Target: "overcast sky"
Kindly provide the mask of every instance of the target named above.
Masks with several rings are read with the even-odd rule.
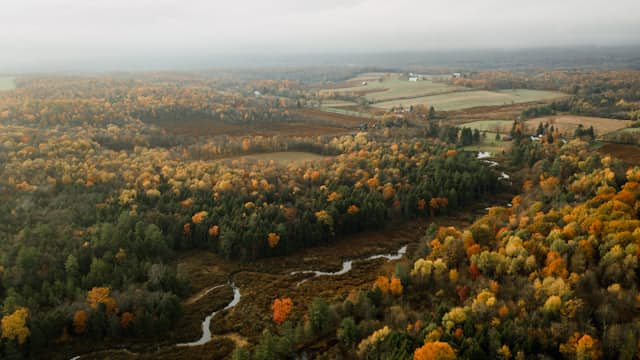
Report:
[[[18,64],[55,63],[101,58],[190,55],[246,54],[250,53],[281,54],[320,52],[353,52],[480,48],[512,48],[577,45],[620,45],[640,43],[640,0],[312,0],[4,0],[0,0],[0,70],[14,68]]]

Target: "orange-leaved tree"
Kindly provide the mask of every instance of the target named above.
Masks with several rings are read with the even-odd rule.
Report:
[[[108,313],[112,312],[117,312],[115,299],[110,296],[110,289],[107,287],[93,287],[87,294],[87,301],[93,309],[97,308],[99,304],[104,304]]]
[[[382,276],[378,276],[373,286],[374,289],[377,288],[381,291],[381,293],[386,295],[389,291],[390,282],[388,278],[386,276],[380,275]]]
[[[395,277],[392,277],[390,281],[389,288],[390,291],[392,295],[397,296],[398,296],[402,295],[403,291],[403,287],[401,282],[399,278]]]
[[[455,352],[451,346],[445,342],[435,341],[433,342],[428,342],[420,348],[416,349],[414,356],[414,360],[455,360],[456,358]]]
[[[73,323],[75,334],[83,334],[86,328],[87,315],[86,311],[82,310],[79,310],[74,313]]]
[[[280,238],[280,236],[276,233],[269,233],[267,238],[268,242],[270,248],[274,248],[278,245]]]
[[[123,329],[127,329],[132,321],[133,321],[135,317],[133,313],[129,312],[124,312],[121,317],[120,320],[120,324]]]
[[[350,205],[347,210],[347,213],[351,215],[353,215],[359,212],[361,210],[355,205]]]
[[[289,316],[291,312],[293,307],[293,303],[291,298],[283,298],[279,299],[275,299],[272,304],[273,316],[273,320],[278,324],[284,323]]]

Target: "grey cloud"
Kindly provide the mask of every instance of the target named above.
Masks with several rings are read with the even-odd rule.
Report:
[[[71,62],[92,57],[141,57],[150,54],[179,56],[181,52],[195,56],[200,53],[224,55],[259,52],[275,54],[285,53],[389,51],[497,47],[523,47],[573,45],[611,45],[640,43],[640,22],[636,20],[640,9],[640,1],[634,0],[526,0],[327,0],[317,1],[295,0],[108,0],[3,0],[0,13],[0,71],[28,63]]]

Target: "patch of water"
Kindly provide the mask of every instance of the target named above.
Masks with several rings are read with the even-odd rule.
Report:
[[[477,158],[479,159],[483,159],[492,157],[492,154],[490,152],[486,152],[480,151],[479,153],[478,151]]]
[[[328,272],[313,270],[294,271],[289,273],[289,275],[306,274],[313,274],[312,278],[323,276],[336,276],[345,274],[352,270],[353,263],[357,261],[368,261],[383,258],[387,259],[388,261],[397,260],[401,258],[406,254],[407,250],[407,245],[403,245],[395,254],[380,254],[372,255],[366,258],[358,260],[343,260],[342,266],[340,270],[333,272]],[[304,279],[295,284],[298,286],[310,279]]]
[[[212,336],[210,326],[211,321],[214,316],[218,313],[227,310],[236,306],[240,302],[241,296],[239,288],[235,285],[234,281],[229,284],[233,290],[233,298],[231,302],[221,310],[212,313],[204,319],[201,325],[202,329],[202,334],[201,338],[193,342],[176,344],[176,346],[181,347],[188,347],[199,346],[203,345],[207,343],[211,340]]]

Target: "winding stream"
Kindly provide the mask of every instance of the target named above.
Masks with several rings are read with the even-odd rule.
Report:
[[[477,155],[477,159],[479,159],[490,167],[495,167],[499,165],[500,164],[496,161],[492,160],[488,160],[488,158],[492,158],[494,156],[489,152],[484,152],[480,151]],[[508,180],[510,179],[510,175],[509,175],[503,171],[501,171],[501,175],[497,178],[500,180]],[[512,203],[507,203],[506,206],[508,207],[512,207]],[[488,212],[491,208],[492,207],[488,207],[484,209]]]
[[[493,157],[491,153],[490,152],[486,152],[480,151],[477,155],[477,159],[479,159],[483,162],[489,165],[489,167],[494,167],[499,165],[498,161],[490,160],[487,159]],[[506,180],[511,179],[509,175],[502,171],[498,179]]]
[[[313,278],[321,276],[337,276],[345,274],[352,270],[353,263],[357,261],[368,261],[383,258],[387,259],[388,261],[397,260],[401,258],[406,254],[408,245],[404,245],[394,254],[382,254],[372,255],[366,258],[362,259],[350,260],[348,259],[343,261],[341,269],[337,271],[333,272],[328,272],[313,270],[294,271],[289,273],[289,275],[306,274],[313,274]],[[310,278],[299,281],[296,285],[297,286],[309,280]]]
[[[236,274],[230,274],[228,286],[232,287],[233,293],[233,298],[223,309],[213,312],[204,319],[201,324],[202,336],[196,341],[185,343],[179,343],[174,346],[178,347],[191,347],[204,345],[213,339],[210,326],[213,318],[219,313],[232,308],[238,305],[241,299],[240,289],[235,284],[232,277]],[[396,253],[388,254],[376,254],[365,258],[352,260],[344,260],[340,270],[333,272],[328,272],[312,270],[294,271],[289,273],[289,275],[304,274],[313,274],[312,278],[322,276],[336,276],[345,274],[352,270],[354,262],[369,261],[383,258],[389,261],[401,259],[406,254],[408,245],[403,245]],[[195,297],[192,303],[201,299],[215,289],[219,288],[227,285],[217,285],[206,290],[201,294]],[[69,360],[77,360],[83,357],[89,356],[92,354],[86,354],[79,356],[74,356]],[[297,283],[298,286],[309,279],[305,279]]]
[[[241,294],[239,289],[232,280],[229,284],[233,291],[233,299],[221,310],[213,312],[204,319],[201,325],[202,331],[202,336],[197,340],[193,342],[185,343],[180,343],[175,346],[181,347],[188,346],[198,346],[203,345],[209,342],[212,338],[210,326],[211,321],[214,316],[218,313],[229,309],[235,307],[239,303],[241,298]]]

